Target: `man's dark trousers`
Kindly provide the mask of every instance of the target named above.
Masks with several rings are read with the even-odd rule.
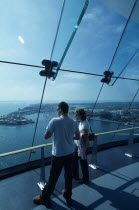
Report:
[[[42,197],[45,199],[49,198],[53,192],[58,179],[63,167],[64,167],[65,186],[65,193],[68,198],[71,198],[72,192],[72,160],[73,154],[70,154],[70,155],[58,157],[54,156],[52,156],[51,165],[49,180],[48,181],[42,192]]]
[[[75,149],[73,155],[72,169],[73,178],[75,179],[79,179],[79,169],[78,156],[78,148],[75,144]]]

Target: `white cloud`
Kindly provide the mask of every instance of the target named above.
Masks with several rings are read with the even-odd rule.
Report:
[[[123,77],[127,77],[133,79],[139,79],[138,66],[139,65],[132,67],[128,66],[130,67],[128,68],[124,71],[122,75]]]
[[[70,89],[79,88],[83,86],[81,83],[76,83],[72,82],[74,83],[71,82],[69,83],[65,83],[61,84],[60,83],[58,87],[61,88],[65,88],[66,90],[66,88]]]
[[[97,31],[97,33],[93,34],[93,35],[97,37],[98,36],[105,36],[103,35],[107,32],[111,32],[110,31],[114,33],[121,33],[124,27],[125,26],[121,24],[117,24],[111,22],[114,20],[112,18],[114,17],[111,12],[110,14],[105,12],[105,10],[100,8],[100,7],[97,6],[95,7],[89,12],[85,14],[83,20],[87,21],[89,27],[87,29],[85,26],[85,30],[87,30],[88,29],[90,33],[90,24],[93,24],[93,29]],[[101,30],[98,29],[102,28],[101,29]],[[104,26],[105,24],[105,28]]]
[[[85,99],[83,98],[88,97],[88,95],[84,94],[84,90],[85,90],[84,84],[76,82],[66,82],[62,83],[55,84],[52,86],[47,86],[46,93],[44,96],[44,100],[48,101],[51,100],[57,101],[55,100],[62,101],[74,100]]]
[[[0,98],[3,100],[24,100],[31,99],[40,98],[41,94],[42,94],[42,90],[41,89],[37,90],[39,89],[34,85],[29,87],[30,86],[23,85],[25,84],[21,82],[20,86],[19,84],[15,84],[15,82],[16,81],[12,80],[10,82],[9,80],[8,86],[6,86],[0,85],[0,88],[4,90],[0,94]]]
[[[123,25],[117,25],[115,28],[115,32],[120,33],[123,31]]]
[[[49,85],[52,86],[56,84],[56,81],[53,81],[49,80]]]
[[[18,36],[18,40],[23,44],[25,43],[24,40],[22,36]]]
[[[114,1],[110,0],[99,0],[103,3],[105,3],[103,4],[107,6],[107,7],[112,9],[119,14],[120,14],[125,17],[128,18],[132,7],[133,7],[133,2],[135,2],[135,0],[131,1],[132,0],[124,0],[116,1],[112,0]],[[138,16],[133,17],[135,18],[132,17],[133,19],[137,21],[138,17],[137,19]]]
[[[107,25],[106,26],[106,30],[109,31],[113,32],[114,33],[121,33],[123,31],[124,27],[122,24],[117,25],[115,24],[116,25],[109,24]]]
[[[99,8],[95,7],[97,8],[93,8],[92,11],[92,12],[85,14],[83,19],[89,21],[95,20],[95,21],[99,19],[100,19],[100,18],[102,15],[103,11]]]
[[[84,87],[83,86],[83,84],[81,83],[76,82],[78,83],[75,82],[66,82],[64,83],[55,83],[47,88],[49,89],[47,90],[55,92],[60,91],[61,93],[68,89],[68,90],[72,90],[78,88],[76,89]]]
[[[71,74],[66,74],[62,75],[62,78],[71,79],[81,80],[84,79],[88,79],[88,76],[83,74],[69,73]]]

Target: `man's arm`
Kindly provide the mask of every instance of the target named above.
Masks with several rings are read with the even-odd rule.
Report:
[[[45,140],[46,139],[48,139],[53,135],[54,129],[54,119],[52,119],[49,123],[46,129],[46,131],[44,135]]]
[[[52,135],[53,134],[49,131],[46,131],[44,135],[45,140],[46,139],[49,139]]]

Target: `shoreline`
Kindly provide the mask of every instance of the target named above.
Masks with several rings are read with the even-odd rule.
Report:
[[[126,122],[121,122],[117,121],[104,119],[94,118],[90,118],[90,120],[94,120],[106,122],[110,122],[124,125],[129,125],[127,126],[132,125],[138,125],[139,127],[139,123],[133,123],[135,124]]]

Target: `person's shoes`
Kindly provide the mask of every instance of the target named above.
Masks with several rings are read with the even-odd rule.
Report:
[[[43,196],[39,195],[34,197],[33,198],[33,202],[38,205],[46,205],[50,203],[50,198],[45,198],[45,199],[41,197]]]
[[[89,183],[89,179],[83,180],[85,179],[80,179],[78,182],[78,184],[85,184]]]
[[[66,191],[65,190],[64,188],[62,191],[62,194],[66,201],[68,205],[71,205],[71,200],[72,202],[71,196],[67,195]]]

